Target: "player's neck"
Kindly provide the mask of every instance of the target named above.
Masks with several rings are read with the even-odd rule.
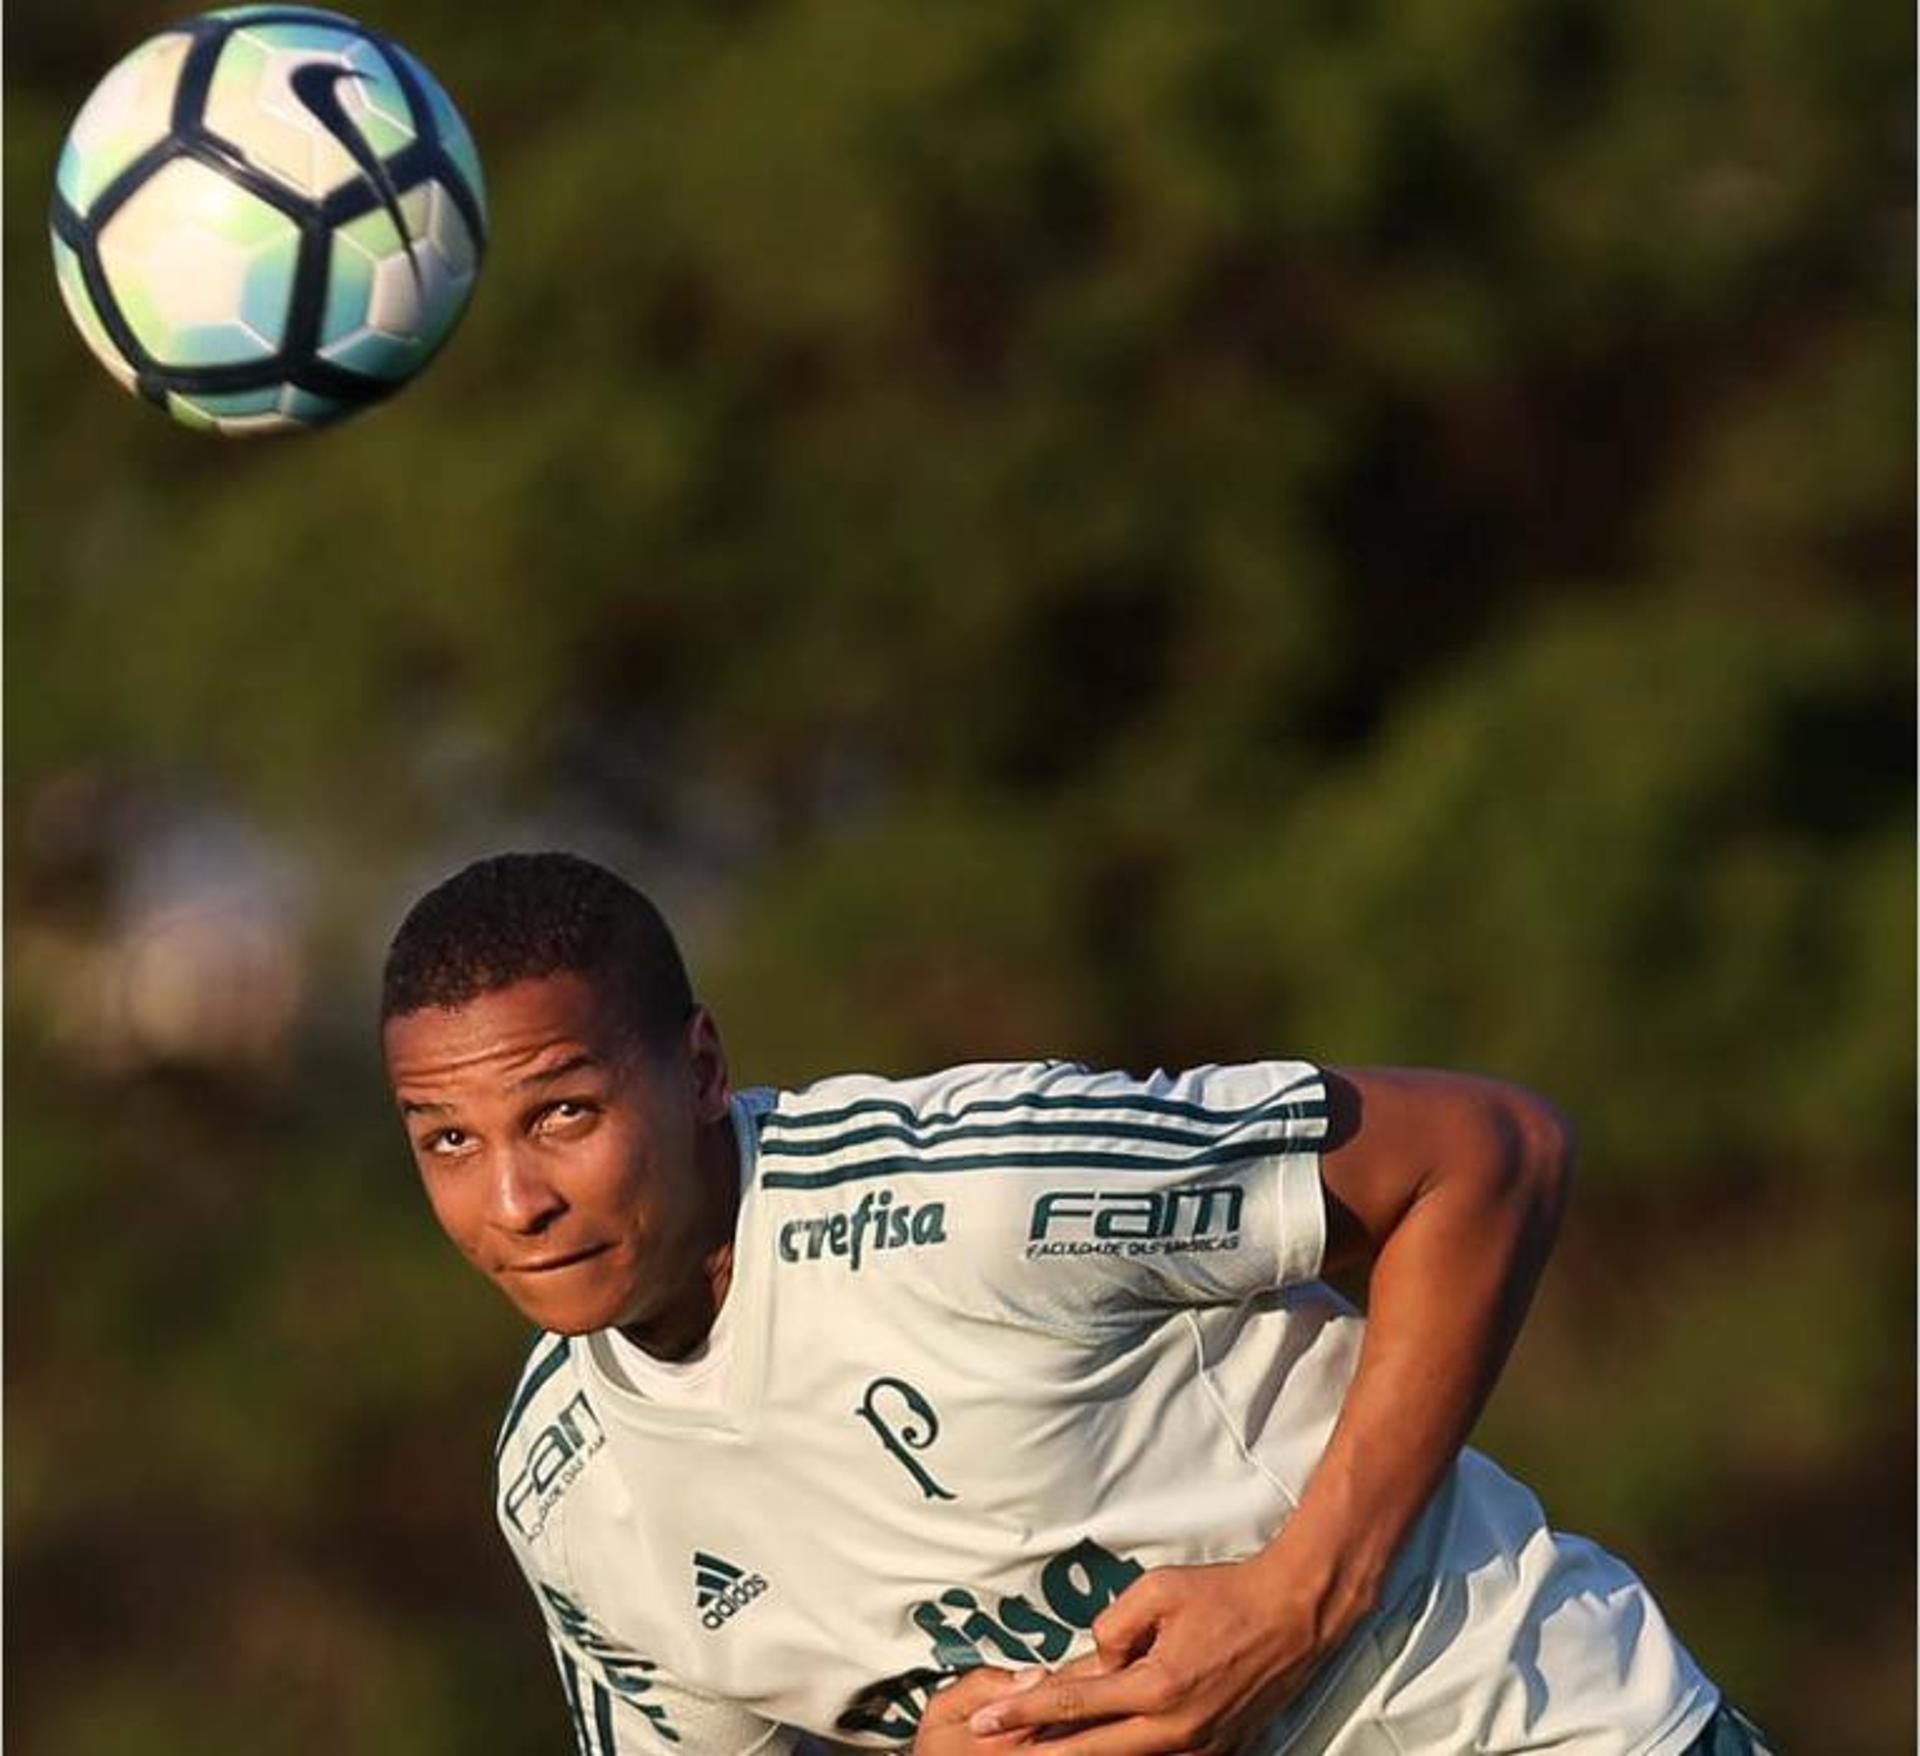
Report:
[[[623,1326],[621,1334],[655,1358],[670,1361],[686,1359],[707,1339],[730,1290],[733,1266],[734,1238],[740,1202],[739,1149],[730,1114],[703,1128],[697,1147],[700,1181],[704,1197],[693,1265],[684,1293],[666,1310],[645,1323]]]

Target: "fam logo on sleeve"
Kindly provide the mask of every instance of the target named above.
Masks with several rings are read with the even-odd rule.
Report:
[[[1232,1250],[1239,1248],[1244,1189],[1235,1183],[1223,1183],[1200,1187],[1161,1189],[1059,1189],[1042,1192],[1033,1202],[1024,1254],[1029,1258],[1100,1255],[1137,1256]]]
[[[552,1509],[604,1445],[605,1433],[583,1390],[573,1396],[529,1443],[524,1466],[506,1485],[502,1497],[503,1511],[522,1536],[531,1539],[540,1533]]]

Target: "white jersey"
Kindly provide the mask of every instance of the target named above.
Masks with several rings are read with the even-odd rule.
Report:
[[[1363,1322],[1317,1280],[1326,1230],[1317,1151],[1326,1129],[1325,1089],[1313,1067],[1275,1062],[1136,1079],[1052,1063],[966,1066],[906,1083],[859,1076],[735,1099],[743,1166],[722,1393],[690,1400],[637,1389],[605,1334],[540,1339],[510,1409],[498,1451],[498,1518],[544,1612],[583,1756],[736,1756],[796,1728],[836,1742],[896,1749],[910,1742],[930,1694],[952,1673],[980,1663],[1054,1665],[1089,1649],[1097,1614],[1147,1568],[1246,1557],[1286,1522],[1322,1452],[1355,1364]],[[1446,1479],[1396,1562],[1380,1607],[1265,1733],[1260,1749],[1332,1755],[1556,1749],[1596,1756],[1670,1756],[1710,1718],[1716,1697],[1633,1574],[1595,1546],[1550,1532],[1532,1496],[1471,1451]]]

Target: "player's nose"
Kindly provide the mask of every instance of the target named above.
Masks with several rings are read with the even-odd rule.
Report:
[[[563,1197],[533,1153],[509,1145],[498,1152],[493,1165],[490,1193],[491,1218],[498,1228],[519,1234],[533,1234],[543,1230],[566,1205]]]

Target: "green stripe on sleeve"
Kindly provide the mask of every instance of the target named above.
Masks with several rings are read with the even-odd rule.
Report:
[[[1038,1120],[942,1126],[938,1133],[884,1122],[815,1140],[769,1140],[763,1143],[768,1157],[787,1158],[829,1155],[880,1140],[895,1140],[927,1150],[964,1139],[1057,1138],[1072,1134],[1100,1140],[1135,1140],[1172,1147],[1208,1148],[1219,1143],[1223,1129],[1206,1132],[1116,1121],[1089,1121],[1077,1124]],[[1285,1109],[1241,1113],[1234,1118],[1236,1129],[1279,1120],[1308,1122],[1325,1120],[1325,1106],[1297,1103]]]
[[[1140,1174],[1167,1174],[1316,1150],[1318,1143],[1273,1137],[1229,1142],[1175,1158],[1156,1158],[1144,1155],[1090,1151],[1060,1152],[1025,1152],[874,1158],[820,1171],[763,1171],[761,1185],[771,1189],[818,1189],[890,1175],[958,1173],[986,1169],[1016,1172],[1047,1170],[1108,1170]]]
[[[571,1343],[567,1336],[556,1337],[554,1346],[530,1366],[509,1409],[497,1440],[494,1455],[497,1463],[500,1459],[519,1421],[533,1398],[567,1358]]]
[[[559,1654],[564,1691],[575,1736],[576,1746],[579,1756],[595,1756],[589,1740],[580,1698],[578,1671],[574,1661],[563,1650]]]
[[[1322,1086],[1322,1076],[1316,1072],[1304,1076],[1248,1108],[1222,1110],[1187,1101],[1143,1094],[1029,1092],[965,1102],[948,1111],[921,1113],[899,1100],[875,1097],[859,1100],[835,1110],[814,1112],[770,1111],[762,1121],[762,1134],[825,1128],[880,1112],[893,1114],[910,1126],[934,1127],[974,1116],[1021,1109],[1056,1110],[1120,1110],[1207,1123],[1234,1124],[1262,1114],[1296,1093]]]

